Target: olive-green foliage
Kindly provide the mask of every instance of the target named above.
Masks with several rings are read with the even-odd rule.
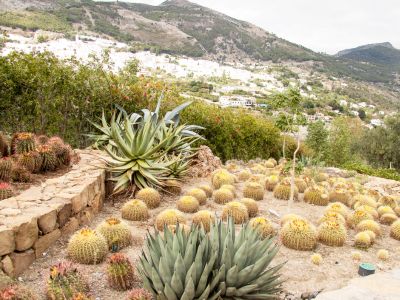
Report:
[[[315,158],[322,160],[326,160],[327,150],[328,135],[329,133],[328,131],[325,127],[324,123],[321,121],[316,121],[318,122],[311,123],[308,127],[308,134],[306,140],[306,145],[310,147],[314,153],[313,152]]]
[[[254,116],[245,111],[234,109],[225,108],[223,109],[200,102],[195,102],[182,113],[183,122],[202,126],[206,128],[202,135],[206,138],[205,144],[211,148],[213,152],[217,155],[224,161],[231,159],[239,158],[245,160],[257,157],[265,158],[274,157],[278,157],[280,149],[280,138],[279,131],[272,122],[266,119]]]
[[[261,239],[260,233],[247,224],[236,235],[233,221],[231,217],[227,224],[220,221],[212,225],[210,234],[206,235],[204,231],[197,226],[190,229],[188,234],[180,226],[173,235],[168,229],[164,230],[164,238],[158,233],[148,235],[140,262],[139,272],[147,289],[160,299],[168,300],[189,299],[249,299],[254,297],[258,299],[272,299],[280,290],[280,281],[278,273],[282,265],[267,268],[278,250],[277,245],[272,245],[273,238]]]
[[[345,169],[357,171],[358,173],[379,177],[400,181],[400,173],[394,169],[375,168],[371,166],[362,163],[354,162],[348,162],[341,166]]]

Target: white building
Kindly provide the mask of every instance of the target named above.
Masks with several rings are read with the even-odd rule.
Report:
[[[365,102],[362,102],[358,103],[358,106],[362,108],[366,108],[367,107],[367,103]]]
[[[350,103],[350,108],[353,109],[358,109],[361,107],[359,105],[354,103]]]
[[[252,107],[256,105],[256,101],[255,97],[248,97],[237,95],[239,96],[220,96],[219,101],[220,106],[223,107]]]
[[[376,127],[377,126],[383,126],[384,124],[385,123],[381,120],[379,119],[371,119],[370,124]]]
[[[345,100],[343,99],[339,101],[339,104],[342,106],[347,106],[348,104],[349,103]]]

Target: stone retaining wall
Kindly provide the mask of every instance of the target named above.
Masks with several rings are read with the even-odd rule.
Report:
[[[78,164],[74,165],[71,171],[60,177],[49,179],[38,186],[33,186],[19,195],[0,202],[0,268],[7,274],[14,277],[22,273],[35,259],[39,257],[58,239],[63,235],[70,234],[80,226],[89,224],[95,214],[99,212],[102,208],[106,193],[105,188],[105,170],[101,168],[102,164],[99,158],[102,152],[87,150],[77,150],[81,158]]]

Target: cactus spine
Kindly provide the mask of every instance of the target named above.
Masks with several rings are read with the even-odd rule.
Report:
[[[156,228],[160,231],[164,231],[164,226],[172,225],[176,225],[177,223],[182,224],[186,224],[186,220],[183,214],[179,211],[175,209],[167,209],[158,214],[155,221]]]
[[[357,224],[356,228],[358,232],[363,231],[369,230],[373,232],[378,236],[382,235],[381,234],[381,228],[379,224],[376,221],[372,220],[363,220]]]
[[[137,199],[133,199],[125,203],[122,208],[121,211],[122,218],[125,219],[132,221],[144,221],[148,219],[149,218],[149,214],[148,209],[146,205],[143,201]]]
[[[35,150],[36,149],[36,145],[35,138],[34,134],[26,132],[21,132],[23,133],[17,133],[12,137],[11,144],[11,148],[12,154],[18,154],[27,153]]]
[[[327,193],[325,189],[321,187],[317,186],[314,186],[307,188],[304,193],[304,201],[311,204],[320,206],[324,206],[328,204],[329,202],[329,198]]]
[[[52,266],[50,270],[49,278],[47,282],[46,293],[48,299],[56,300],[73,299],[76,295],[81,293],[85,294],[89,292],[89,287],[86,281],[78,270],[74,265],[69,262],[64,261]]]
[[[218,204],[224,204],[234,200],[234,195],[231,190],[227,189],[218,189],[213,192],[213,197],[214,201]]]
[[[199,226],[203,226],[204,230],[209,233],[211,225],[215,222],[215,215],[211,212],[207,210],[202,210],[200,211],[199,211],[193,215],[193,224],[195,224]]]
[[[177,202],[177,208],[181,211],[187,213],[193,213],[198,211],[199,209],[199,202],[195,197],[191,196],[182,196]]]
[[[398,219],[397,215],[393,213],[385,213],[387,214],[383,214],[380,218],[380,223],[387,225],[390,225]]]
[[[69,241],[67,249],[68,255],[73,261],[84,264],[96,264],[102,262],[107,254],[108,250],[108,245],[106,239],[100,234],[95,231],[88,228],[83,228],[74,234]]]
[[[116,218],[108,218],[95,229],[104,236],[110,249],[119,250],[130,245],[132,241],[132,235],[130,230],[127,225]]]
[[[400,241],[400,220],[397,220],[391,224],[390,235],[392,237],[395,239]]]
[[[258,213],[259,210],[258,205],[256,201],[250,198],[243,198],[239,201],[245,205],[248,211],[249,217],[255,217]]]
[[[151,209],[155,208],[159,206],[161,201],[161,197],[158,191],[152,188],[143,188],[145,189],[141,189],[136,195],[136,198],[143,201],[147,206],[147,207]]]
[[[48,145],[42,145],[38,147],[38,151],[41,157],[42,161],[41,167],[41,171],[45,172],[48,171],[54,171],[58,166],[58,161],[56,155]]]
[[[247,221],[249,217],[248,211],[245,205],[241,203],[236,201],[233,201],[228,203],[224,206],[222,214],[222,218],[223,220],[227,220],[230,215],[233,219],[235,224],[241,224]]]
[[[261,184],[254,182],[247,182],[245,186],[243,192],[243,196],[246,198],[250,198],[256,200],[263,200],[264,196],[264,188]]]
[[[362,249],[365,249],[370,247],[372,243],[370,234],[368,232],[364,231],[357,233],[355,237],[355,241],[354,243],[355,247]]]
[[[311,250],[315,247],[317,239],[317,235],[315,227],[307,221],[299,219],[293,219],[295,220],[288,221],[283,227],[281,231],[281,238],[283,245],[289,248],[297,250]]]
[[[201,185],[197,187],[201,189],[206,193],[208,199],[209,198],[212,196],[213,190],[209,185],[205,184]]]
[[[134,271],[132,266],[128,258],[124,254],[120,253],[115,253],[108,259],[107,272],[107,276],[110,287],[116,290],[124,291],[132,288],[134,281]]]
[[[11,159],[7,157],[2,157],[4,158],[0,158],[0,181],[9,181],[11,177],[12,163]]]

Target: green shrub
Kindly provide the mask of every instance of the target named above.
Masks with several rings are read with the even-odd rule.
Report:
[[[357,171],[359,173],[371,176],[379,177],[393,180],[400,181],[400,173],[394,169],[376,168],[374,168],[368,165],[356,162],[350,162],[343,165],[342,166],[344,169]]]

